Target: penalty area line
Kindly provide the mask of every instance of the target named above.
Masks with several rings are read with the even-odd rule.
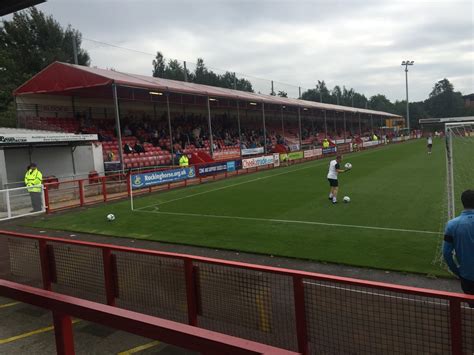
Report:
[[[219,215],[201,214],[178,212],[150,211],[140,210],[136,210],[136,212],[151,213],[169,215],[183,216],[203,218],[229,219],[276,223],[298,224],[309,225],[315,225],[335,227],[350,228],[360,229],[379,230],[398,232],[440,235],[439,232],[420,230],[405,229],[384,227],[367,226],[359,225],[345,224],[329,223],[312,221],[292,220],[264,218],[233,216]]]

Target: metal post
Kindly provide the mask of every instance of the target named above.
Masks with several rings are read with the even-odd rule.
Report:
[[[266,132],[265,117],[265,113],[264,104],[262,101],[262,113],[263,125],[264,141],[264,151],[265,155],[267,153],[266,144]]]
[[[119,156],[121,167],[122,173],[124,170],[123,150],[122,143],[121,131],[120,118],[120,114],[118,98],[117,91],[117,86],[114,82],[112,85],[115,113],[115,122],[117,134],[118,144],[118,148]]]
[[[75,353],[74,345],[72,324],[71,317],[67,315],[57,312],[53,312],[53,319],[55,338],[57,354],[60,355],[74,355]]]
[[[166,95],[167,111],[168,121],[168,125],[170,138],[170,142],[171,160],[172,165],[174,165],[174,148],[172,131],[171,120],[170,110],[169,97],[169,92],[167,92]]]
[[[451,344],[452,354],[463,354],[463,341],[462,337],[463,335],[461,304],[459,300],[455,299],[451,299],[449,302],[450,321],[451,339]]]
[[[295,308],[295,325],[297,336],[298,348],[298,352],[304,355],[309,354],[308,343],[307,326],[305,304],[305,300],[303,279],[298,276],[293,276],[293,293]]]
[[[72,39],[73,52],[74,58],[74,62],[77,66],[78,64],[78,55],[76,39],[74,35],[73,34]]]
[[[285,135],[284,126],[283,111],[284,106],[281,106],[281,118],[282,130],[282,134],[283,142],[285,142]]]
[[[326,138],[328,134],[327,121],[326,110],[323,110],[324,114],[324,120],[325,132]]]
[[[406,103],[407,121],[407,127],[409,133],[410,131],[410,124],[409,109],[409,105],[408,88],[408,72],[407,65],[405,66],[406,82]]]
[[[373,120],[373,116],[374,115],[370,114],[371,118],[371,126],[372,136],[374,133]]]
[[[233,76],[233,89],[236,90],[237,90],[237,85],[236,74],[234,71]]]
[[[275,95],[274,88],[274,83],[272,79],[271,84],[271,95]]]
[[[299,87],[299,97],[297,98],[301,99],[301,87]]]
[[[334,130],[337,137],[337,111],[334,111]]]
[[[359,111],[358,115],[359,121],[358,119],[359,127],[359,135],[362,136],[361,121],[361,114]]]
[[[239,143],[239,150],[241,157],[242,155],[242,141],[241,128],[240,117],[240,113],[239,100],[237,100],[237,121],[238,125]]]
[[[298,107],[298,115],[299,131],[299,149],[303,149],[301,148],[302,146],[302,133],[301,120],[300,107]]]
[[[7,214],[7,218],[11,218],[11,211],[10,196],[9,189],[6,189],[6,198]]]
[[[211,156],[213,159],[214,153],[213,141],[212,128],[211,118],[210,103],[209,96],[207,96],[207,100],[208,116],[208,124],[209,132],[210,150]]]
[[[344,110],[343,115],[343,121],[344,137],[344,143],[346,143],[346,113]]]

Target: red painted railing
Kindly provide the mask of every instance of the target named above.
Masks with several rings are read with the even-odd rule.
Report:
[[[474,311],[467,304],[474,304],[474,296],[307,272],[158,251],[4,231],[0,231],[0,246],[8,250],[12,277],[31,280],[47,289],[75,295],[88,289],[87,297],[100,300],[104,303],[134,310],[138,308],[144,312],[180,322],[306,354],[321,353],[448,353],[457,354],[474,352]],[[40,271],[33,266],[39,265]]]
[[[233,354],[252,355],[256,354],[279,355],[295,355],[296,353],[266,345],[195,327],[126,310],[85,300],[0,279],[0,296],[12,299],[52,311],[57,354],[71,355],[75,354],[73,330],[71,316],[152,339],[156,339],[165,343],[208,354]],[[92,350],[94,345],[89,344]]]

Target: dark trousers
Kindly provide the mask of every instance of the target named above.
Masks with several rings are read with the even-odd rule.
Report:
[[[461,287],[463,291],[465,294],[474,295],[474,281],[468,280],[461,277],[460,276],[461,286]],[[468,302],[470,308],[474,308],[474,303]]]
[[[41,192],[29,192],[33,209],[34,212],[41,211],[42,209],[42,196]]]

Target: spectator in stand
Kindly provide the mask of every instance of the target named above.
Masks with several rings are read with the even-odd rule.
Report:
[[[145,153],[145,149],[143,145],[138,141],[137,141],[134,147],[135,152],[138,153]]]
[[[322,146],[324,148],[329,148],[330,144],[328,139],[326,137],[323,141]]]
[[[134,152],[133,148],[127,143],[125,143],[123,150],[125,154],[130,154]]]
[[[107,159],[109,162],[114,161],[115,161],[115,155],[113,151],[109,151],[107,155]]]
[[[129,125],[125,125],[124,129],[123,130],[123,135],[126,136],[131,136],[132,134],[132,132],[128,126]]]
[[[28,167],[28,169],[25,175],[24,180],[25,184],[30,195],[32,205],[33,209],[32,212],[38,212],[42,210],[42,182],[43,178],[42,177],[42,173],[37,169],[37,165],[35,163],[31,163]]]

